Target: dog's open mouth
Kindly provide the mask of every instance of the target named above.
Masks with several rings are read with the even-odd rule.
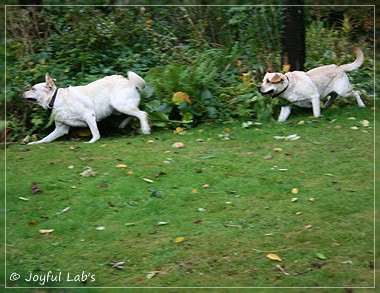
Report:
[[[270,90],[266,92],[259,92],[263,95],[272,95],[274,92],[273,88],[272,90]]]
[[[35,102],[38,101],[34,98],[24,98],[25,101],[31,102]]]

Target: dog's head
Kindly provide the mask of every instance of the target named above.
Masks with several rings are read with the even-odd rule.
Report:
[[[53,80],[49,75],[50,74],[46,73],[45,78],[45,82],[41,83],[35,84],[30,90],[23,93],[22,96],[24,100],[36,103],[46,109],[56,89],[56,86]]]
[[[263,79],[263,80],[262,84],[258,87],[258,91],[263,95],[271,95],[273,98],[282,93],[286,89],[289,84],[289,81],[284,74],[278,73],[266,73]]]

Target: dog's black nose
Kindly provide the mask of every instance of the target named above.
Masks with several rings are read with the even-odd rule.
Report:
[[[258,86],[257,89],[260,93],[261,91],[261,86]]]

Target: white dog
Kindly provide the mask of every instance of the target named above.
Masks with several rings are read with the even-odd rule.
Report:
[[[45,76],[46,82],[34,85],[32,89],[22,94],[22,97],[26,100],[35,102],[45,109],[51,109],[55,122],[55,130],[44,138],[38,141],[29,143],[30,144],[48,143],[68,133],[70,126],[77,127],[82,127],[89,126],[93,138],[88,143],[93,143],[99,140],[100,136],[96,122],[111,115],[114,111],[137,117],[140,121],[142,133],[149,134],[150,130],[146,112],[142,111],[138,108],[140,101],[140,91],[146,86],[145,82],[140,76],[135,73],[130,71],[127,78],[120,75],[116,75],[108,76],[84,86],[80,86],[64,88],[57,88],[53,80],[47,72]],[[129,117],[120,124],[120,127],[126,125]]]
[[[291,105],[296,105],[301,107],[312,108],[314,117],[320,117],[320,101],[330,95],[329,100],[325,103],[325,108],[328,108],[338,95],[344,98],[355,97],[360,108],[365,106],[358,92],[353,91],[346,72],[356,70],[362,65],[364,57],[363,53],[360,49],[356,48],[356,59],[353,63],[342,65],[329,65],[318,67],[306,72],[299,71],[289,72],[285,74],[277,73],[266,73],[262,83],[258,88],[259,92],[264,95],[270,95],[274,98],[279,96],[289,101],[290,105],[282,107],[278,120],[278,122],[284,122],[290,114],[291,110]]]

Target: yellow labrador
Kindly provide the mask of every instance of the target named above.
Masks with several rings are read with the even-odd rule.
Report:
[[[114,112],[118,112],[137,117],[140,121],[142,133],[147,134],[151,133],[146,112],[142,111],[138,108],[140,101],[140,91],[146,86],[145,82],[140,76],[133,72],[129,71],[128,78],[118,75],[108,76],[84,86],[79,86],[64,88],[57,88],[52,78],[46,73],[45,78],[45,82],[36,84],[28,91],[23,93],[22,96],[25,100],[34,102],[46,109],[51,109],[55,122],[55,130],[43,139],[28,144],[48,143],[68,133],[70,127],[82,127],[89,126],[93,138],[88,143],[93,143],[99,140],[100,136],[97,125],[97,121],[107,117]],[[120,125],[125,126],[128,121],[127,117]]]
[[[358,92],[353,91],[346,72],[352,71],[357,69],[362,65],[364,58],[363,52],[356,47],[356,59],[353,63],[338,66],[333,64],[319,67],[306,72],[299,71],[289,72],[285,74],[277,73],[266,73],[262,83],[258,88],[259,92],[264,95],[270,95],[274,98],[279,96],[289,101],[291,105],[282,107],[278,120],[278,122],[284,122],[290,114],[292,105],[308,108],[312,108],[314,117],[320,117],[320,101],[330,95],[329,100],[325,103],[325,108],[328,108],[338,95],[344,98],[355,97],[359,107],[366,107]]]

